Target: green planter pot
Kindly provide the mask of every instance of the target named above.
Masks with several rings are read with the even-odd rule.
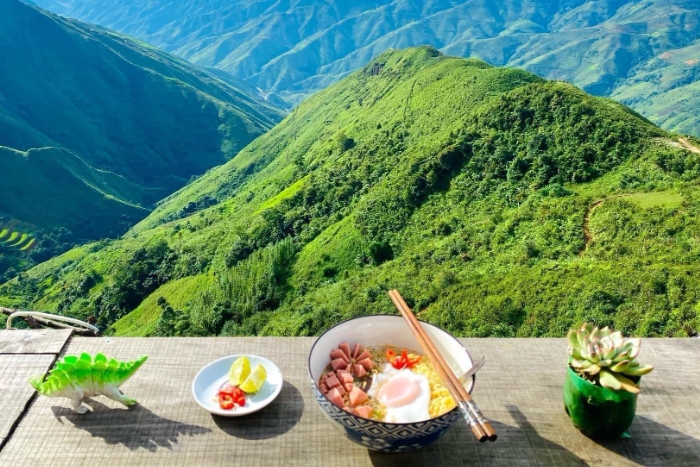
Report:
[[[629,437],[628,430],[635,416],[636,409],[637,395],[624,390],[616,391],[593,384],[577,375],[569,366],[564,387],[564,402],[566,411],[575,426],[585,435],[595,439],[613,439]]]

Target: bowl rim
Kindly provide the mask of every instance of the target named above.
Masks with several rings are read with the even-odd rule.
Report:
[[[322,394],[311,372],[311,357],[317,344],[323,336],[335,328],[354,320],[376,317],[388,317],[397,318],[403,320],[401,316],[393,314],[374,314],[370,315],[360,316],[347,319],[337,323],[333,326],[329,328],[316,339],[309,352],[307,363],[307,373],[315,389],[317,389],[319,394],[331,404],[335,406],[326,395]],[[437,417],[430,418],[430,419],[417,422],[385,422],[359,416],[353,413],[347,412],[347,414],[363,420],[384,425],[397,426],[403,426],[434,421],[460,410],[458,405],[452,409]],[[455,341],[458,345],[464,349],[472,363],[474,362],[469,351],[457,338],[447,331],[440,327],[431,323],[418,319],[419,323],[427,324],[436,328],[442,331]],[[472,375],[470,384],[467,391],[470,395],[473,390],[476,375]]]

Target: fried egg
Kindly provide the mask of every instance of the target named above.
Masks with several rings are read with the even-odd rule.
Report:
[[[429,406],[431,395],[429,381],[425,376],[417,374],[408,369],[397,370],[387,363],[381,371],[374,376],[368,394],[383,404],[386,410],[385,422],[394,423],[409,423],[423,421],[430,419]]]

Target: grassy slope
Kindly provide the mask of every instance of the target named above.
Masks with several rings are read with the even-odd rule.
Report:
[[[116,322],[113,326],[114,333],[118,335],[137,336],[147,336],[152,334],[162,311],[157,302],[159,297],[167,297],[169,304],[178,309],[186,308],[213,284],[212,276],[198,275],[175,280],[160,287],[146,299],[135,310]]]
[[[54,11],[121,30],[205,66],[215,66],[296,102],[344,77],[388,48],[432,44],[451,55],[478,57],[497,65],[519,66],[546,78],[568,80],[590,93],[615,97],[671,131],[700,134],[697,95],[698,58],[696,44],[700,36],[698,3],[693,0],[575,0],[564,2],[488,1],[455,1],[407,2],[403,0],[299,2],[278,2],[271,0],[241,0],[234,2],[147,0],[105,0],[100,2],[39,0],[40,4]]]
[[[96,313],[99,322],[123,334],[316,334],[339,320],[358,315],[393,311],[385,290],[397,286],[422,317],[463,335],[561,336],[569,326],[584,319],[615,326],[626,332],[647,335],[677,335],[685,323],[697,324],[697,257],[700,252],[695,229],[700,206],[699,191],[700,157],[662,141],[673,137],[611,100],[591,97],[569,85],[544,81],[523,71],[491,67],[482,62],[439,56],[433,48],[387,52],[363,69],[301,104],[278,126],[249,145],[239,156],[170,197],[121,240],[95,247],[91,254],[74,253],[29,271],[23,283],[15,281],[0,289],[3,302],[83,316]],[[184,205],[212,196],[222,201],[182,219],[176,215]],[[161,295],[176,313],[159,321]],[[202,293],[200,287],[211,276],[218,278]],[[593,238],[583,236],[586,218]],[[198,294],[181,294],[191,286]]]
[[[0,76],[0,171],[4,192],[0,205],[0,220],[18,223],[38,237],[40,245],[27,255],[0,247],[0,283],[11,268],[20,271],[37,260],[65,250],[67,245],[121,234],[148,214],[155,202],[186,184],[193,177],[232,158],[235,153],[282,118],[281,112],[256,97],[159,50],[104,29],[57,16],[15,0],[0,0],[0,48],[3,52]]]
[[[118,236],[131,225],[147,215],[149,211],[141,206],[148,205],[143,199],[146,190],[111,172],[97,170],[87,164],[74,154],[66,150],[53,148],[32,149],[22,152],[0,147],[0,173],[11,175],[3,178],[3,195],[0,201],[0,212],[11,213],[13,218],[22,219],[25,223],[50,229],[68,226],[79,231],[83,238],[98,238],[104,235]],[[88,220],[85,213],[91,213]]]
[[[13,0],[1,0],[0,45],[4,51],[0,88],[0,145],[21,151],[46,147],[65,148],[83,161],[88,172],[103,171],[101,186],[105,194],[145,207],[185,184],[189,178],[225,161],[280,119],[279,112],[246,94],[155,49],[102,29],[63,19]],[[84,169],[75,182],[91,184],[92,176],[82,177],[87,173]],[[58,164],[74,167],[76,162],[55,157]],[[65,211],[77,211],[79,207],[66,203]],[[10,178],[21,174],[8,171],[3,175]],[[10,206],[4,213],[14,217],[14,210]],[[62,206],[50,205],[51,209],[58,210]],[[48,191],[43,197],[49,202]],[[26,190],[16,195],[27,195]]]

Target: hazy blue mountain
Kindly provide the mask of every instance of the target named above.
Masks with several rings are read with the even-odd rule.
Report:
[[[611,96],[630,105],[665,128],[700,135],[700,102],[697,82],[699,74],[700,4],[697,0],[556,0],[538,2],[530,0],[431,0],[419,2],[404,0],[343,1],[275,0],[36,0],[40,5],[59,13],[102,25],[130,34],[196,63],[223,69],[267,92],[277,93],[293,103],[331,84],[389,48],[430,44],[449,54],[481,58],[493,64],[522,67],[545,78],[571,81],[591,94]]]

